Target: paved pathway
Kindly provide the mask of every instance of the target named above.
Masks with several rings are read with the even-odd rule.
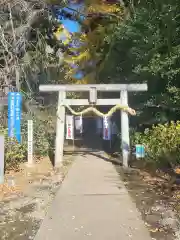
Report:
[[[132,201],[125,187],[119,177],[113,165],[96,156],[87,153],[87,154],[77,156],[75,161],[72,166],[53,202],[46,217],[43,222],[34,240],[82,240],[86,239],[97,240],[131,240],[149,240],[151,239],[147,230],[135,205]]]

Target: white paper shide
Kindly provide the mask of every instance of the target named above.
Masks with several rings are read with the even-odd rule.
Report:
[[[103,123],[102,118],[101,117],[97,117],[96,122],[96,130],[98,134],[101,134],[102,133]]]
[[[81,133],[83,132],[83,122],[82,115],[80,116],[75,116],[75,127],[78,132]]]

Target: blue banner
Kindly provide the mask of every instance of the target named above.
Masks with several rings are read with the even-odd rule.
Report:
[[[8,95],[8,136],[11,138],[16,138],[19,143],[21,142],[21,121],[22,103],[22,97],[21,93],[17,92],[9,92]]]

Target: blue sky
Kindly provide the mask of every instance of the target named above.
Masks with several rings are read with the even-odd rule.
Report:
[[[63,10],[68,13],[76,14],[76,13],[73,9],[79,12],[81,12],[83,8],[84,4],[83,3],[79,3],[73,4],[75,3],[70,3],[67,8],[66,6],[65,8],[56,10],[55,15],[56,13],[57,18],[59,21],[65,28],[69,33],[74,33],[79,32],[81,31],[81,27],[80,23],[75,20],[72,20],[67,18],[63,18],[61,14]],[[78,80],[82,79],[84,75],[82,71],[78,71],[75,75],[74,78],[78,79]],[[63,33],[59,35],[59,40],[66,41],[67,38]],[[84,18],[82,15],[82,19]]]

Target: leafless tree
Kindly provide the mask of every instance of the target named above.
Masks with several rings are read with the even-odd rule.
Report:
[[[26,75],[28,69],[35,71],[38,67],[38,63],[43,64],[43,68],[48,67],[46,66],[52,64],[57,64],[59,60],[56,54],[52,55],[54,52],[53,48],[56,44],[55,42],[52,48],[47,44],[47,34],[51,30],[53,23],[51,13],[48,4],[43,0],[0,0],[0,87],[7,86],[8,91],[11,87],[15,87],[18,91],[21,87],[22,81],[21,82],[22,76]],[[32,85],[28,82],[28,78],[24,77],[23,80],[25,80],[30,90],[31,86]]]

